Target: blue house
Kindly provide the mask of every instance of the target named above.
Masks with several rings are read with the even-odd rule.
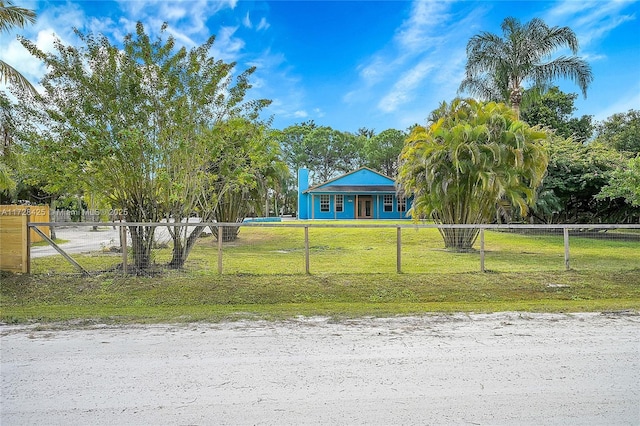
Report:
[[[309,171],[301,168],[298,173],[298,219],[403,219],[408,217],[407,212],[411,206],[411,200],[404,197],[398,197],[394,180],[389,177],[368,168],[364,167],[315,186],[309,186]]]

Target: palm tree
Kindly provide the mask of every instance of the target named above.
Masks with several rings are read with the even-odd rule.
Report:
[[[34,23],[36,16],[34,11],[16,6],[10,1],[0,0],[0,32],[8,32],[11,28],[16,27],[24,28],[27,23]],[[0,60],[0,80],[5,84],[10,83],[18,87],[22,90],[27,90],[34,94],[36,93],[35,89],[27,79],[23,76],[14,68],[4,61]]]
[[[35,23],[35,12],[30,10],[14,6],[10,1],[0,0],[0,33],[7,32],[13,27],[17,26],[23,28],[27,22]],[[0,80],[5,84],[10,83],[18,87],[22,90],[27,90],[35,94],[35,90],[29,81],[25,78],[16,70],[4,61],[0,60]],[[0,117],[0,132],[2,136],[2,162],[8,158],[11,141],[11,136],[9,132],[11,124],[8,118],[8,101],[3,95],[2,104],[2,117]],[[11,178],[10,168],[5,164],[0,164],[0,191],[10,191],[14,189],[16,185],[15,181]]]
[[[541,184],[548,162],[545,144],[549,141],[547,133],[516,119],[514,111],[503,103],[484,103],[473,100],[456,99],[450,104],[443,103],[431,116],[432,121],[429,127],[416,126],[409,136],[400,156],[401,164],[397,181],[403,194],[414,196],[413,206],[409,212],[414,219],[427,218],[443,224],[474,224],[491,223],[498,217],[510,216],[518,213],[524,217],[535,201],[536,190]],[[445,228],[440,230],[447,249],[462,251],[470,250],[478,234],[478,229]]]
[[[591,68],[586,61],[576,56],[578,49],[578,41],[574,32],[568,27],[549,27],[541,19],[535,18],[523,25],[515,18],[507,17],[502,24],[503,37],[487,32],[483,32],[472,37],[467,44],[467,53],[466,76],[459,88],[459,92],[466,91],[485,100],[509,102],[518,116],[524,90],[523,83],[530,82],[534,88],[544,86],[559,77],[572,79],[579,87],[585,97],[589,85],[593,79]],[[551,54],[563,47],[569,48],[574,56],[559,56],[551,59]]]

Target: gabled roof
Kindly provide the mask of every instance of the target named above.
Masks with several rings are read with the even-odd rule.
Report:
[[[311,187],[304,191],[304,193],[313,192],[390,192],[395,192],[395,181],[391,178],[367,167],[362,167],[358,169],[329,180],[320,184]],[[373,174],[377,183],[363,182],[362,184],[350,182],[339,182],[342,180],[346,180],[350,181],[349,177],[363,171]]]

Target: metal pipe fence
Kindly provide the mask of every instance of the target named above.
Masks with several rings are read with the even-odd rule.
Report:
[[[287,222],[209,223],[169,223],[85,222],[72,225],[52,222],[29,223],[29,227],[42,236],[45,242],[31,247],[29,255],[30,272],[36,274],[153,273],[175,271],[197,275],[218,274],[338,274],[401,273],[413,274],[479,272],[517,272],[577,270],[620,271],[640,269],[640,224],[595,225],[591,224],[548,225],[504,224],[451,225],[403,223],[329,223],[293,221]],[[449,230],[477,230],[477,235],[471,249],[458,251],[446,249],[441,234]],[[180,256],[179,248],[184,246],[193,232],[201,232],[187,256]],[[57,235],[55,242],[42,230],[51,227]],[[141,243],[139,230],[154,235]]]

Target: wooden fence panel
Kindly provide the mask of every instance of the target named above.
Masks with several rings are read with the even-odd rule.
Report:
[[[29,273],[29,253],[27,233],[28,225],[28,219],[26,215],[18,216],[0,216],[0,270],[4,271]]]
[[[48,205],[39,205],[35,206],[27,205],[0,205],[0,216],[6,217],[17,216],[24,216],[28,214],[30,222],[50,222],[50,211]],[[32,243],[43,241],[43,238],[34,231],[31,230],[30,238]],[[47,235],[50,236],[50,230],[48,226],[44,226],[39,229]]]

